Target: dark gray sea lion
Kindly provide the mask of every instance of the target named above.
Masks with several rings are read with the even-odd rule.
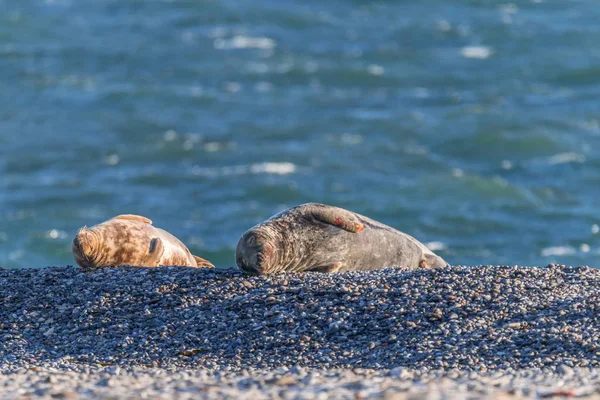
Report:
[[[245,232],[239,240],[236,251],[236,262],[240,270],[252,274],[270,274],[280,272],[293,272],[308,271],[329,272],[359,270],[372,270],[388,267],[401,266],[411,268],[423,268],[446,266],[446,262],[413,237],[369,218],[341,208],[315,203],[308,203],[284,211]]]
[[[72,241],[72,251],[76,262],[83,267],[102,267],[126,265],[150,267],[165,266],[181,266],[210,268],[214,267],[211,263],[202,258],[192,255],[188,248],[178,239],[168,232],[153,226],[151,220],[142,216],[126,214],[118,216],[90,228],[82,227]]]

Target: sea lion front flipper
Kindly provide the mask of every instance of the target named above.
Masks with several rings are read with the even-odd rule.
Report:
[[[429,268],[446,266],[449,264],[446,262],[440,257],[434,254],[430,254],[424,253],[419,263],[418,267],[421,268]]]
[[[131,220],[136,221],[143,222],[152,225],[152,220],[146,217],[138,215],[128,214],[124,214],[114,217],[113,219]]]
[[[164,245],[161,239],[156,237],[150,241],[149,250],[148,256],[146,261],[147,265],[153,265],[158,266],[164,252]]]
[[[314,267],[307,270],[305,271],[307,272],[311,272],[328,273],[337,272],[342,266],[342,262],[338,262],[333,264],[322,266]]]
[[[200,257],[193,255],[191,256],[195,259],[198,268],[215,268],[213,264],[210,262]]]
[[[318,221],[332,225],[352,233],[357,233],[364,230],[364,225],[355,214],[349,211],[335,207],[315,205],[310,206],[308,209],[309,213]]]

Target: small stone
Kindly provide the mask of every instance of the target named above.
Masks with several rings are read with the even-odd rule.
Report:
[[[77,399],[79,398],[79,394],[75,392],[71,391],[62,391],[64,392],[59,392],[51,394],[52,399],[53,398],[60,399]]]
[[[286,375],[281,377],[276,381],[277,386],[278,385],[283,386],[289,386],[293,385],[297,383],[296,379],[292,376],[290,375]]]
[[[438,308],[434,312],[430,314],[430,318],[433,319],[441,319],[443,315],[443,314],[442,310]]]
[[[564,364],[560,364],[557,369],[557,372],[566,377],[572,377],[574,374],[573,369],[568,366]]]
[[[246,280],[245,279],[242,283],[244,287],[248,288],[252,288],[255,286],[252,283]]]

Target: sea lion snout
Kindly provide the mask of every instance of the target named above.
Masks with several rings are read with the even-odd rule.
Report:
[[[73,239],[72,244],[73,251],[77,252],[78,254],[82,251],[81,248],[81,242],[79,238],[79,235],[78,235]]]
[[[89,229],[82,228],[77,234],[72,241],[72,251],[76,262],[83,267],[93,267],[95,258],[94,253],[97,246],[97,239]]]
[[[236,251],[236,262],[240,270],[249,274],[262,274],[267,273],[274,250],[273,246],[270,242],[269,238],[259,232],[253,230],[244,234],[238,243]]]

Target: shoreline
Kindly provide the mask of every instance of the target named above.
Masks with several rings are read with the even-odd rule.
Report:
[[[326,392],[346,399],[358,394],[376,399],[389,395],[407,396],[420,388],[431,394],[460,393],[485,397],[494,393],[524,396],[548,396],[565,388],[567,395],[593,396],[600,385],[600,270],[584,267],[548,266],[544,267],[449,267],[426,270],[391,269],[330,274],[290,274],[250,277],[233,270],[211,270],[187,268],[112,268],[89,272],[71,266],[0,271],[0,392],[16,394],[20,384],[30,396],[50,396],[52,387],[37,394],[26,388],[41,387],[49,375],[64,378],[65,392],[92,399],[95,387],[115,375],[114,386],[136,398],[136,390],[159,390],[184,397],[202,387],[202,395],[229,397],[242,396],[249,381],[266,397],[315,398]]]

